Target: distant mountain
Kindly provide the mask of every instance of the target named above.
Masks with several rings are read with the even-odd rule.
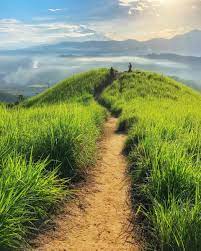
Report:
[[[154,53],[146,55],[146,58],[155,59],[160,59],[167,60],[179,63],[183,63],[188,65],[189,64],[194,68],[199,67],[197,68],[201,68],[201,57],[190,56],[186,56],[180,55],[169,53],[163,53],[157,54]]]
[[[201,56],[201,30],[194,30],[187,33],[180,35],[178,35],[170,39],[154,39],[144,42],[144,45],[148,47],[152,52],[157,53],[155,52],[164,53],[173,53],[185,55],[197,56]]]
[[[8,55],[19,54],[23,55],[32,54],[52,54],[50,53],[58,54],[62,56],[118,56],[127,55],[129,56],[144,55],[152,53],[171,53],[178,54],[186,56],[201,56],[201,30],[193,30],[193,31],[180,35],[178,35],[170,39],[159,38],[146,41],[129,40],[121,41],[110,40],[102,41],[69,42],[69,41],[53,44],[42,45],[24,49],[16,50],[4,51],[0,51],[0,54]]]
[[[1,91],[0,92],[0,102],[7,103],[13,103],[17,101],[18,99],[18,97],[12,94]]]
[[[104,56],[113,55],[111,56],[120,55],[130,55],[131,52],[132,55],[143,54],[148,54],[147,47],[140,42],[136,40],[129,40],[121,41],[109,40],[107,41],[97,41],[75,42],[64,42],[56,44],[52,44],[37,46],[29,48],[17,50],[1,51],[0,54],[5,55],[3,54],[10,55],[16,55],[39,54],[43,53],[48,54],[57,54],[63,56]]]

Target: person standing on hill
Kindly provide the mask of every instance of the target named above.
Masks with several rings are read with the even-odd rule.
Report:
[[[132,64],[130,62],[128,68],[130,69],[128,71],[129,73],[132,72]]]
[[[113,67],[111,67],[110,70],[110,77],[113,78],[115,77],[115,72]]]

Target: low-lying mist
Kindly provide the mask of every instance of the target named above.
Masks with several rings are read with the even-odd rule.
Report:
[[[144,57],[132,57],[124,56],[116,57],[118,56],[102,57],[99,56],[95,57],[88,57],[60,56],[51,54],[43,56],[38,55],[30,56],[0,56],[0,89],[3,90],[21,89],[20,90],[26,89],[26,95],[34,95],[37,91],[33,88],[45,88],[73,74],[93,68],[102,67],[109,67],[113,66],[119,70],[125,71],[129,62],[132,62],[134,68],[138,68],[163,73],[167,75],[173,76],[179,79],[183,79],[186,84],[193,85],[197,89],[201,88],[201,73],[198,69],[199,67],[194,68],[190,61],[188,64],[175,62],[165,59],[152,59]],[[192,81],[185,81],[190,80]]]

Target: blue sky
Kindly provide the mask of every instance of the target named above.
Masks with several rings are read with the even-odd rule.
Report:
[[[4,0],[0,0],[0,48],[12,48],[25,47],[43,43],[53,43],[63,41],[75,41],[96,40],[115,39],[119,40],[128,39],[137,39],[144,40],[156,37],[170,37],[176,34],[186,32],[193,29],[201,29],[201,0],[83,0]]]
[[[23,20],[27,21],[31,19],[36,16],[41,16],[50,15],[51,9],[54,14],[58,14],[54,16],[57,17],[63,16],[63,18],[70,16],[74,21],[81,21],[97,17],[96,15],[99,11],[99,17],[105,17],[107,10],[109,10],[111,6],[115,7],[115,1],[110,1],[109,5],[107,0],[100,1],[88,0],[73,0],[28,0],[30,1],[24,0],[1,0],[0,7],[2,11],[1,18],[14,18]],[[105,15],[100,12],[104,12],[105,10]]]

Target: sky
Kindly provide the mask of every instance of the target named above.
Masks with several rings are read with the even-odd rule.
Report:
[[[108,39],[122,40],[129,39],[146,40],[159,37],[167,38],[172,37],[177,34],[181,34],[194,29],[201,29],[201,0],[27,0],[0,0],[0,49],[29,47],[35,45],[47,43],[55,43],[65,41],[107,40]]]

